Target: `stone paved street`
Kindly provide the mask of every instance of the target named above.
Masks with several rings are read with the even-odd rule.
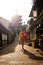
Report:
[[[43,65],[43,56],[37,51],[33,48],[25,44],[24,46],[24,50],[22,50],[21,45],[18,44],[18,38],[16,38],[15,42],[12,44],[1,50],[0,51],[0,65]]]

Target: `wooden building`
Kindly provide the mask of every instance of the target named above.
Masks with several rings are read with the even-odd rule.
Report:
[[[0,50],[3,46],[4,47],[9,44],[13,42],[14,38],[14,37],[10,31],[9,32],[8,25],[10,23],[6,24],[7,22],[7,20],[1,17],[0,20]],[[5,24],[4,25],[4,23],[5,23]]]
[[[32,20],[30,20],[30,26],[31,24],[30,30],[30,34],[32,38],[34,41],[34,46],[38,47],[36,46],[40,45],[40,49],[43,50],[43,0],[34,0],[32,9],[31,10],[30,15],[28,15],[34,19]],[[34,36],[35,36],[35,37],[34,38]]]

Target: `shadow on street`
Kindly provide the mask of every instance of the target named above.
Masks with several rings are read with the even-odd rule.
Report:
[[[29,58],[36,60],[43,60],[43,57],[37,56],[36,56],[32,53],[28,51],[27,51],[25,48],[23,53],[29,56]]]
[[[15,52],[15,49],[18,44],[17,45],[17,41],[13,41],[15,42],[11,44],[4,48],[5,49],[0,50],[0,56],[3,55]]]

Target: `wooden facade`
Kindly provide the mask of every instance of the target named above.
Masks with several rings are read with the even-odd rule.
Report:
[[[30,34],[32,37],[34,41],[34,47],[36,45],[37,47],[39,43],[40,47],[40,49],[43,50],[43,0],[34,0],[33,6],[29,16],[34,18],[33,13],[34,10],[37,10],[37,16],[35,21],[33,20],[34,21],[30,20],[30,26],[31,24],[30,30]],[[36,38],[34,37],[36,34]],[[35,31],[35,33],[33,32]],[[39,4],[39,2],[40,2],[40,3]],[[37,30],[35,30],[35,29],[36,29]],[[34,33],[34,34],[33,35],[33,33]]]
[[[0,50],[2,46],[3,47],[4,45],[4,47],[8,44],[12,43],[13,39],[14,41],[13,35],[9,32],[11,31],[8,31],[1,23],[0,26]]]

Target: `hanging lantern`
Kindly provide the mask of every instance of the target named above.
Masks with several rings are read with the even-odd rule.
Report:
[[[33,10],[33,17],[37,17],[37,10]]]

